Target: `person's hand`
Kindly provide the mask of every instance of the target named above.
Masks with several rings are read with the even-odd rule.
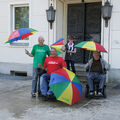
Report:
[[[86,66],[88,66],[88,63],[86,63]]]
[[[68,50],[68,53],[70,53],[72,52]]]
[[[42,69],[45,70],[44,65],[43,67],[40,63],[38,66]]]
[[[37,65],[41,68],[43,67],[41,64]]]
[[[25,54],[28,54],[29,52],[29,51],[25,49]]]

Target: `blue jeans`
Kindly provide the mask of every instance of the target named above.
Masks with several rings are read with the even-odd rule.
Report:
[[[38,79],[39,76],[45,72],[43,70],[39,68],[33,67],[33,71],[32,80],[32,88],[31,93],[36,93],[37,89],[37,85]],[[40,91],[39,88],[38,86],[38,91]]]
[[[93,82],[95,79],[96,83],[98,80],[99,84],[99,89],[102,90],[104,86],[106,79],[106,75],[105,74],[101,74],[96,72],[90,72],[88,75],[88,79],[89,91],[93,91],[94,90],[93,86]]]
[[[49,95],[53,94],[49,87],[50,75],[48,73],[44,73],[46,74],[41,75],[40,80],[40,88],[42,95]]]

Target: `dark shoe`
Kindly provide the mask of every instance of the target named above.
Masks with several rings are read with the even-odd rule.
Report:
[[[42,96],[41,92],[38,92],[38,97],[42,97]]]
[[[36,93],[31,93],[32,97],[36,97]]]
[[[48,101],[48,97],[45,95],[41,95],[43,101]]]
[[[47,95],[47,98],[51,100],[56,99],[56,98],[52,93],[51,95]]]

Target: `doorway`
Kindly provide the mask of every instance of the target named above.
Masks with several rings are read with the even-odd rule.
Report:
[[[100,2],[96,2],[92,3],[87,3],[73,4],[69,4],[68,6],[68,10],[67,31],[67,35],[70,36],[74,36],[74,40],[75,44],[77,44],[83,41],[94,41],[100,43],[101,43],[101,9],[102,3]],[[77,52],[75,56],[75,62],[83,64],[87,62],[91,55],[91,52],[80,49],[77,48]]]

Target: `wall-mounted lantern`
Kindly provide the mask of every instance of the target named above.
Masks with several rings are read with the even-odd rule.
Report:
[[[109,4],[111,3],[107,0],[108,1],[106,1],[104,6],[102,6],[102,16],[105,21],[105,27],[108,27],[108,21],[111,17],[112,11],[113,6]]]
[[[50,29],[52,29],[52,24],[55,20],[55,14],[56,10],[53,8],[52,3],[48,10],[46,10],[47,18],[47,19],[50,24]]]

